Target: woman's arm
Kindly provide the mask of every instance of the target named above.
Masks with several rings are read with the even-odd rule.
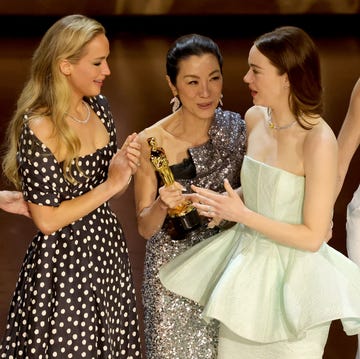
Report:
[[[337,139],[339,148],[338,174],[338,178],[336,190],[336,197],[338,197],[342,187],[352,158],[360,143],[360,77],[354,87],[351,95],[348,109]]]
[[[136,134],[131,134],[126,140],[123,146],[113,157],[110,164],[107,179],[102,183],[90,191],[76,198],[62,202],[58,207],[50,206],[46,206],[29,203],[30,212],[37,227],[45,234],[49,234],[75,221],[91,212],[115,195],[115,194],[124,192],[128,186],[131,175],[137,171],[140,152],[140,146],[136,141]]]

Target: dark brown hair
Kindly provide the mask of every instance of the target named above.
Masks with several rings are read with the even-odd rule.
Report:
[[[287,73],[290,85],[289,105],[291,110],[299,121],[300,125],[305,128],[312,128],[311,123],[305,120],[303,116],[308,116],[316,118],[322,115],[323,109],[323,91],[321,81],[320,59],[317,48],[310,36],[303,30],[297,27],[291,26],[284,26],[262,35],[255,40],[254,44],[259,51],[278,69],[280,75]]]

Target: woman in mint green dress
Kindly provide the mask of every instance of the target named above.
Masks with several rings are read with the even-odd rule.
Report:
[[[334,133],[321,116],[323,108],[320,63],[317,49],[310,37],[298,27],[282,27],[258,37],[251,48],[248,57],[249,69],[244,78],[249,87],[254,104],[245,115],[248,133],[248,145],[241,172],[242,193],[235,192],[225,178],[224,185],[227,195],[193,186],[195,193],[191,198],[201,215],[237,222],[235,226],[196,245],[161,268],[160,277],[164,285],[172,291],[195,301],[204,307],[202,314],[204,320],[217,319],[220,323],[218,359],[322,359],[331,321],[340,319],[346,334],[353,335],[360,333],[360,267],[327,244],[334,202],[337,173],[337,143]]]

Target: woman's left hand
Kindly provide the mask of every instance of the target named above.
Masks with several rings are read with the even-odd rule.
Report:
[[[193,185],[192,188],[195,193],[187,195],[193,203],[193,204],[197,209],[200,215],[217,220],[221,218],[222,219],[233,222],[240,222],[242,210],[245,208],[244,204],[235,190],[231,186],[226,178],[224,181],[224,187],[226,191],[225,195],[215,192],[211,190],[198,187]]]

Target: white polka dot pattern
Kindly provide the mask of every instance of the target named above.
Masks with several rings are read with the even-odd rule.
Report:
[[[91,213],[50,235],[37,234],[30,245],[25,257],[9,312],[6,330],[0,349],[0,358],[12,359],[79,358],[129,359],[141,357],[135,296],[126,242],[118,220],[109,207],[107,202]],[[25,123],[21,138],[19,156],[20,171],[23,179],[23,191],[26,199],[40,205],[58,206],[62,201],[72,199],[94,188],[106,179],[109,162],[117,148],[115,127],[106,99],[102,96],[90,99],[89,103],[109,131],[110,143],[92,154],[80,158],[79,165],[85,173],[74,170],[73,174],[79,183],[74,185],[64,180],[62,166],[56,160],[48,148],[38,140]]]

